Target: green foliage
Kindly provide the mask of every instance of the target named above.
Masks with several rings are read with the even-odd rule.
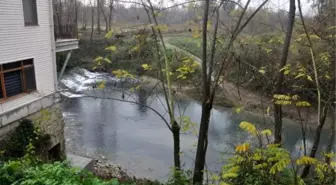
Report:
[[[201,58],[201,38],[199,38],[201,34],[201,33],[196,30],[194,34],[194,38],[188,38],[190,37],[182,38],[173,38],[168,40],[168,43],[178,47],[200,58]]]
[[[16,161],[11,161],[1,164],[0,165],[0,184],[7,185],[11,184],[16,185],[67,185],[125,185],[130,183],[123,184],[119,183],[118,179],[114,179],[107,181],[100,180],[100,179],[90,173],[73,168],[72,168],[66,163],[57,162],[50,164],[46,163],[42,163],[35,165],[31,165],[24,160],[18,160]]]
[[[8,140],[6,141],[4,147],[1,149],[4,151],[2,156],[4,160],[6,160],[24,157],[27,152],[27,146],[33,145],[34,149],[39,150],[37,151],[42,150],[44,146],[48,145],[49,139],[50,137],[41,133],[39,128],[36,125],[35,127],[32,121],[27,119],[22,119],[24,120],[19,121],[19,125],[10,136]]]
[[[192,177],[193,173],[192,170],[176,170],[172,167],[169,174],[167,183],[164,184],[169,185],[187,185],[192,184]]]
[[[293,185],[295,184],[300,185],[331,184],[335,182],[335,168],[334,164],[328,164],[317,159],[306,156],[303,156],[295,160],[297,167],[290,166],[292,160],[289,152],[275,144],[261,145],[254,147],[248,143],[246,143],[236,146],[236,152],[234,156],[228,160],[228,163],[223,168],[221,178],[216,181],[223,184],[238,185]],[[268,136],[272,134],[270,130],[267,129],[259,132],[253,124],[246,122],[242,122],[239,126],[253,136],[257,137],[262,136]],[[314,166],[315,170],[312,174],[312,176],[307,179],[302,179],[294,172],[308,164]],[[327,155],[332,156],[332,154],[328,154]]]

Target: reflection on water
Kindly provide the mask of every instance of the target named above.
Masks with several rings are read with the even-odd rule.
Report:
[[[146,106],[106,99],[80,97],[78,98],[71,98],[65,101],[63,109],[66,124],[65,133],[67,141],[67,151],[81,155],[85,155],[94,158],[105,158],[122,166],[134,173],[141,176],[159,179],[165,179],[169,171],[169,167],[173,165],[173,148],[172,135],[160,117]],[[272,122],[268,120],[268,126],[262,124],[262,119],[243,114],[235,114],[229,108],[221,111],[214,109],[211,114],[209,132],[209,142],[207,154],[207,165],[210,170],[219,170],[223,160],[229,156],[234,150],[233,148],[234,144],[251,139],[247,135],[238,128],[239,123],[244,120],[257,124],[258,127],[267,127],[272,128]],[[302,143],[299,125],[284,123],[284,133],[285,147],[291,151],[293,155],[298,155],[299,149]],[[194,122],[199,123],[201,112],[201,106],[197,102],[186,99],[176,100],[176,116],[184,115],[189,116]],[[182,160],[186,168],[192,168],[195,151],[196,136],[190,133],[186,134],[181,134],[181,149],[183,152]],[[141,104],[146,104],[162,114],[168,119],[164,104],[164,98],[160,95],[153,95],[148,97],[145,91],[135,92],[133,98]],[[101,90],[85,90],[86,94],[109,97],[121,97],[121,93]],[[327,132],[323,134],[321,139],[322,143],[326,143],[328,135]],[[313,136],[310,132],[307,144],[311,146]]]

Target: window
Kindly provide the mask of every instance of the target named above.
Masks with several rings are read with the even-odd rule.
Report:
[[[25,25],[38,25],[37,12],[36,0],[22,0],[23,7],[24,19]]]
[[[24,93],[28,93],[32,91],[36,90],[36,86],[35,75],[33,59],[29,59],[27,60],[26,60],[15,62],[0,65],[0,85],[1,83],[0,92],[0,100],[6,99],[10,97]]]

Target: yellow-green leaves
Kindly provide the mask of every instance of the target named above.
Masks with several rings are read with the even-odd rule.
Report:
[[[282,94],[274,94],[273,97],[273,101],[275,101],[275,104],[284,105],[288,105],[292,103],[291,98],[291,96]]]
[[[296,160],[296,164],[299,165],[308,165],[306,164],[312,165],[317,163],[317,159],[309,157],[310,156],[302,156],[302,157]]]
[[[291,69],[291,65],[290,64],[286,64],[284,67],[279,70],[279,71],[284,73],[286,75],[290,73]]]
[[[111,29],[110,31],[106,33],[105,37],[106,39],[110,39],[113,35],[113,31]]]
[[[272,174],[277,174],[275,173],[280,172],[282,171],[290,164],[290,160],[289,156],[288,156],[281,158],[279,161],[272,166],[269,172]]]
[[[94,62],[98,62],[97,63],[102,61],[103,59],[103,57],[99,56],[95,59],[94,58]]]
[[[315,40],[320,40],[321,38],[317,35],[316,35],[312,34],[314,35],[309,35],[310,39]]]
[[[272,135],[272,131],[269,129],[264,129],[266,130],[262,130],[260,133],[261,135],[270,136]]]
[[[147,71],[148,70],[152,70],[152,67],[148,64],[143,64],[141,65],[144,70]]]
[[[134,80],[134,76],[127,71],[125,70],[117,69],[119,70],[115,70],[111,72],[115,75],[116,75],[117,78],[133,78]]]
[[[239,126],[241,128],[251,134],[255,136],[256,136],[258,132],[255,126],[252,124],[248,122],[244,121],[242,121]]]
[[[103,61],[107,63],[113,63],[107,58],[103,58]]]
[[[110,46],[106,48],[104,49],[108,51],[115,52],[117,49],[117,47],[113,45]]]
[[[298,101],[297,103],[296,101],[296,106],[299,107],[310,107],[311,105],[309,102],[305,101]]]
[[[192,33],[193,38],[200,38],[201,36],[202,31],[201,31],[197,29],[194,31],[193,30],[193,35]]]
[[[188,116],[182,116],[177,119],[180,121],[181,132],[185,133],[191,130],[194,134],[196,134],[196,130],[193,128],[195,128],[197,124],[194,122],[192,122],[190,117]]]
[[[100,65],[103,63],[101,62],[111,63],[111,62],[108,58],[99,56],[99,58],[98,56],[95,60],[94,58],[94,61],[96,65]]]
[[[264,75],[265,73],[265,67],[261,67],[258,71],[260,73]]]
[[[235,151],[241,153],[243,153],[249,150],[250,146],[250,144],[248,143],[244,143],[240,145],[237,145]]]
[[[193,60],[193,59],[189,57],[186,57],[182,59],[182,61],[183,65],[179,67],[176,71],[178,72],[178,74],[177,78],[180,79],[186,79],[188,74],[194,73],[196,69],[197,67],[198,69],[199,64]]]
[[[104,89],[106,85],[106,82],[105,81],[101,81],[96,84],[98,84],[97,88],[98,86],[98,89]]]
[[[167,32],[169,27],[168,26],[167,24],[159,24],[161,25],[154,26],[154,30],[155,29],[162,32]]]
[[[273,97],[273,101],[275,101],[275,104],[284,105],[289,105],[293,103],[298,107],[308,107],[312,105],[309,102],[305,101],[300,101],[297,99],[301,98],[297,95],[289,96],[291,95],[278,94],[274,94]]]
[[[236,113],[240,113],[243,109],[243,107],[236,107],[235,110]]]

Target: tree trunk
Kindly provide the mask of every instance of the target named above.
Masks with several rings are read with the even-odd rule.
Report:
[[[105,31],[107,34],[108,30],[108,19],[106,13],[105,15],[104,7],[104,3],[103,5],[104,1],[101,0],[99,6],[104,18],[105,22]]]
[[[334,143],[335,139],[335,131],[336,133],[335,124],[335,115],[332,115],[332,122],[330,124],[331,128],[330,126],[330,135],[327,146],[326,151],[326,153],[331,153],[332,151],[332,147]],[[326,156],[325,160],[327,164],[328,163],[329,164],[331,159],[329,159],[331,158]]]
[[[174,121],[172,125],[172,129],[174,145],[174,166],[176,171],[180,171],[181,168],[180,163],[180,128],[176,121]]]
[[[325,123],[326,118],[328,113],[329,106],[327,105],[325,105],[320,119],[320,124],[319,122],[317,129],[316,127],[314,142],[311,151],[310,156],[311,158],[315,158],[318,148],[320,140],[321,132],[323,127]],[[301,175],[301,178],[306,178],[309,173],[311,166],[312,165],[306,165]]]
[[[203,25],[202,32],[203,36],[202,47],[202,78],[203,92],[202,109],[202,113],[200,125],[196,155],[195,162],[193,178],[193,184],[203,184],[203,173],[207,148],[208,134],[209,120],[211,112],[212,107],[212,103],[210,99],[210,85],[212,81],[208,82],[207,67],[207,30],[208,16],[210,0],[206,0],[204,6]],[[210,79],[211,81],[211,76]]]
[[[75,21],[74,19],[75,23],[75,26],[73,32],[74,36],[73,34],[73,37],[78,38],[78,30],[77,32],[78,26],[78,7],[77,0],[75,0]]]
[[[112,25],[111,26],[112,22],[111,24],[112,20],[112,16],[113,4],[113,0],[110,0],[109,9],[108,25],[108,30],[111,31],[111,27]]]
[[[92,44],[93,35],[94,31],[94,6],[92,6],[91,9],[91,31],[90,40]]]
[[[100,21],[100,13],[99,9],[100,5],[100,0],[97,0],[97,26],[98,34],[102,33],[101,32]]]
[[[288,25],[286,33],[285,40],[283,48],[281,57],[280,62],[279,70],[283,68],[286,65],[291,39],[293,28],[295,17],[295,8],[296,10],[295,4],[295,0],[290,0],[290,4],[288,19]],[[275,143],[280,144],[281,144],[282,138],[282,106],[279,104],[274,103],[274,119],[275,123],[274,132]],[[284,79],[284,75],[283,71],[278,71],[278,75],[276,85],[275,94],[282,94],[282,86]]]
[[[205,162],[208,140],[208,136],[209,120],[211,112],[212,106],[212,105],[207,102],[203,103],[202,108],[202,112],[201,123],[199,132],[198,143],[197,147],[195,163],[193,179],[193,184],[202,184],[203,182],[203,173]]]
[[[83,27],[85,30],[87,25],[86,12],[86,1],[84,0],[83,7],[83,14],[82,19],[83,23],[82,21]]]

